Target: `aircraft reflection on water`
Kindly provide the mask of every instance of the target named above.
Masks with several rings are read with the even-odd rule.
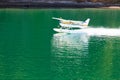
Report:
[[[51,43],[52,46],[51,51],[51,70],[54,75],[52,80],[68,80],[76,78],[74,77],[79,78],[83,79],[81,78],[83,78],[81,73],[83,73],[83,70],[83,69],[87,71],[84,72],[84,73],[88,73],[88,68],[87,70],[85,69],[87,68],[83,66],[89,65],[85,62],[89,59],[87,59],[88,57],[88,48],[89,36],[88,36],[85,34],[70,34],[60,33],[56,33],[55,35],[54,33]],[[73,75],[75,76],[72,76]]]
[[[70,55],[74,54],[81,55],[83,52],[84,54],[84,56],[87,52],[86,53],[88,46],[89,36],[88,36],[85,34],[68,34],[62,33],[58,33],[53,35],[52,44],[53,48],[51,49],[55,49],[52,51],[56,51],[54,53],[61,55],[65,55],[61,53],[63,53],[68,52],[66,54]]]

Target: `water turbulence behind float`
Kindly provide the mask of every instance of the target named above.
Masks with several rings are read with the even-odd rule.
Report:
[[[85,29],[81,29],[80,32],[81,33],[85,33],[90,36],[120,36],[120,28],[89,28]]]

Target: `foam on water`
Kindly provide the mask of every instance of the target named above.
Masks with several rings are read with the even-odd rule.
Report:
[[[100,35],[111,36],[120,36],[120,28],[89,28],[87,29],[81,29],[81,32],[86,33],[89,35],[95,35],[100,36],[98,35],[102,36]]]

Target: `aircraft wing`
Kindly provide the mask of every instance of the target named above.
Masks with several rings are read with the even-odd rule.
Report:
[[[65,19],[57,18],[53,17],[52,19],[58,20],[61,21]]]
[[[58,21],[68,22],[77,23],[81,23],[82,21],[68,20],[59,18],[52,17],[54,18],[51,19],[60,20]]]

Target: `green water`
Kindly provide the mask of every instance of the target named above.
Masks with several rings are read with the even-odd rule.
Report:
[[[115,10],[109,9],[0,9],[0,80],[120,80],[120,37],[118,36],[89,36],[82,34],[70,34],[54,33],[53,28],[57,27],[58,23],[57,21],[50,19],[53,17],[61,17],[66,19],[83,20],[84,20],[89,17],[91,19],[90,26],[94,27],[115,28],[119,28],[120,26],[120,9],[113,9]]]

